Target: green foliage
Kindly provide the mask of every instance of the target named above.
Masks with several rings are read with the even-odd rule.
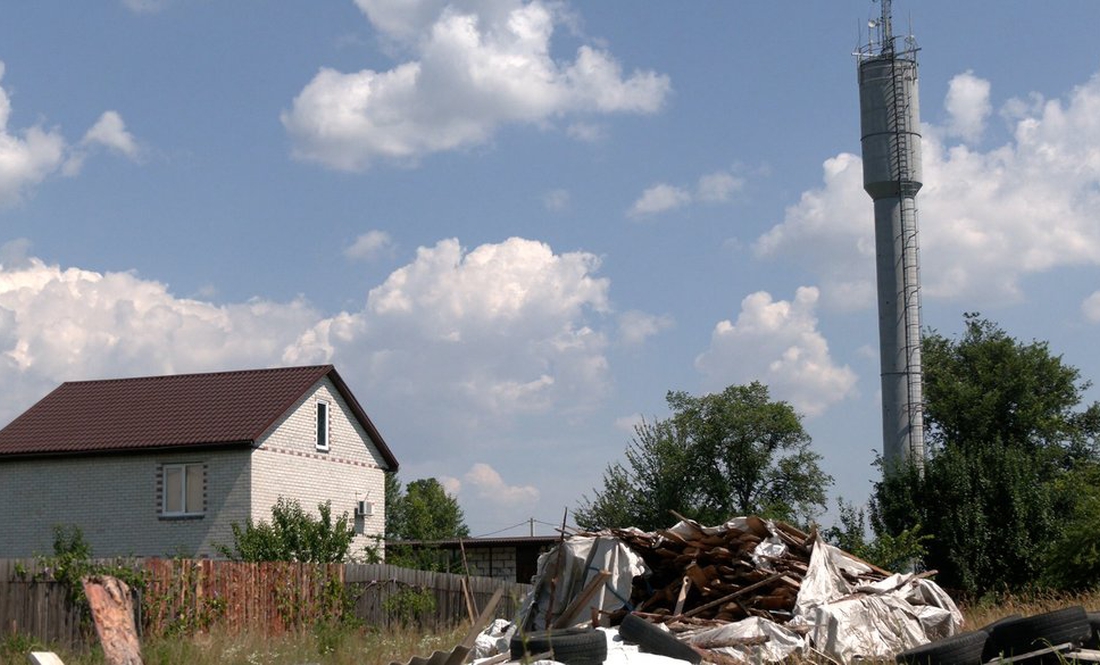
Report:
[[[383,600],[382,606],[390,618],[403,625],[411,625],[420,623],[437,609],[435,597],[429,589],[421,589],[410,587],[400,589],[400,590]]]
[[[825,505],[825,490],[833,480],[819,468],[820,455],[810,450],[810,439],[803,429],[799,416],[788,403],[770,400],[767,386],[757,382],[744,386],[729,386],[723,392],[696,397],[683,392],[668,392],[666,399],[674,415],[667,419],[641,423],[626,450],[626,462],[609,465],[593,499],[585,497],[574,515],[578,525],[590,529],[632,526],[645,530],[666,528],[673,519],[670,510],[709,524],[721,523],[734,516],[753,514],[806,523]]]
[[[826,541],[862,559],[887,570],[902,571],[927,554],[927,542],[933,537],[929,534],[924,534],[919,523],[894,535],[884,533],[867,540],[866,512],[839,498],[839,524],[824,530],[823,535]]]
[[[1068,473],[1097,461],[1097,439],[1100,434],[1100,405],[1095,403],[1079,410],[1088,382],[1081,380],[1079,371],[1051,353],[1046,342],[1021,343],[990,322],[969,313],[962,339],[948,339],[932,331],[923,341],[926,440],[930,454],[922,473],[915,468],[888,469],[876,486],[871,507],[872,527],[879,538],[898,538],[919,525],[930,536],[923,564],[940,572],[938,579],[946,586],[977,595],[990,590],[1021,589],[1035,583],[1046,564],[1051,542],[1060,542],[1079,497],[1061,489]]]
[[[469,530],[464,521],[464,514],[454,497],[448,494],[439,481],[434,478],[414,480],[401,490],[400,482],[394,474],[387,476],[387,540],[416,540],[429,541],[469,536]]]
[[[260,521],[257,525],[250,518],[243,529],[238,523],[232,523],[233,545],[215,544],[215,551],[232,560],[253,562],[266,561],[293,561],[317,563],[329,563],[344,562],[350,558],[350,548],[356,534],[353,523],[345,511],[339,518],[333,519],[330,502],[318,503],[318,515],[314,516],[302,509],[298,501],[280,497],[272,509],[272,521]]]
[[[83,623],[90,624],[89,604],[83,588],[83,577],[109,575],[122,581],[135,591],[144,587],[144,582],[141,573],[133,567],[119,562],[109,564],[92,562],[92,549],[85,539],[82,530],[76,525],[59,525],[54,525],[53,552],[52,556],[37,556],[37,567],[41,572],[34,579],[47,579],[61,583],[65,589],[69,602],[82,609]]]
[[[37,639],[29,635],[18,632],[4,634],[0,641],[0,663],[22,663],[27,662],[28,654],[33,651],[43,650],[46,646]]]
[[[387,474],[386,491],[387,517],[386,521],[387,563],[411,568],[444,572],[457,572],[462,566],[448,551],[431,549],[420,546],[415,548],[397,544],[401,541],[419,541],[426,544],[435,541],[469,537],[469,530],[464,521],[464,514],[456,499],[447,492],[436,478],[413,480],[402,490],[401,484],[395,474]]]
[[[1065,591],[1080,591],[1100,587],[1100,468],[1096,464],[1074,470],[1058,481],[1057,491],[1065,497],[1071,499],[1072,508],[1064,518],[1064,527],[1059,537],[1052,543],[1047,555],[1043,579],[1045,585]]]

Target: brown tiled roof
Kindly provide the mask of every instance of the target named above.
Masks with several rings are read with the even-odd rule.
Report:
[[[327,375],[382,455],[390,470],[397,470],[397,461],[332,364],[315,366],[70,382],[62,384],[0,431],[0,456],[29,456],[244,444],[254,443],[310,389]]]

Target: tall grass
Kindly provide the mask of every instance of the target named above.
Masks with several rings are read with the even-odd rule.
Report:
[[[959,605],[965,620],[964,630],[972,630],[980,628],[999,619],[1012,615],[1029,616],[1081,604],[1089,612],[1100,611],[1100,588],[1092,591],[1071,594],[1046,591],[1018,594],[987,594],[977,601]]]
[[[436,650],[450,651],[461,640],[467,629],[462,627],[448,631],[428,633],[416,628],[376,630],[369,627],[355,628],[338,626],[320,626],[311,632],[272,637],[257,634],[228,634],[217,630],[193,636],[166,637],[142,642],[142,655],[147,665],[300,665],[304,663],[315,663],[327,665],[386,665],[392,661],[405,662],[414,655],[429,655]],[[25,665],[29,651],[47,650],[56,652],[66,665],[103,665],[103,656],[98,647],[85,651],[76,651],[39,644],[25,638],[14,636],[0,640],[0,664]]]
[[[369,627],[354,628],[322,625],[309,632],[273,637],[258,634],[230,634],[216,630],[191,637],[168,637],[145,641],[142,646],[145,662],[152,665],[297,665],[312,663],[323,665],[387,665],[392,661],[404,663],[414,655],[429,655],[436,650],[449,651],[461,640],[467,629],[464,625],[448,631],[427,631],[415,628],[392,628],[384,631]],[[964,630],[973,630],[1013,614],[1028,616],[1074,605],[1082,605],[1089,611],[1100,611],[1100,590],[1077,594],[1055,594],[1047,592],[1009,595],[988,595],[977,601],[959,605],[965,619]],[[85,651],[74,651],[54,646],[40,644],[23,636],[16,635],[0,638],[0,665],[25,665],[27,653],[33,650],[56,651],[66,665],[102,665],[103,657],[98,647]]]

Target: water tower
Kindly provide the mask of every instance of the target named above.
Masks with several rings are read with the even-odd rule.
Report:
[[[864,188],[873,200],[875,232],[883,426],[883,453],[886,469],[910,461],[922,469],[925,456],[922,410],[921,321],[917,212],[915,198],[922,185],[916,47],[912,36],[906,38],[900,50],[892,33],[890,0],[881,0],[881,18],[870,22],[869,41],[857,51]]]

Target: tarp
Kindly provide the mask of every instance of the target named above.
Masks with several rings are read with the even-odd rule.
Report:
[[[561,621],[563,625],[574,625],[590,621],[590,607],[594,606],[606,611],[622,608],[629,602],[634,577],[649,574],[649,569],[639,555],[617,538],[605,536],[571,537],[539,557],[532,599],[527,602],[535,611],[534,622],[528,629],[541,630],[546,628],[546,618],[549,612],[554,622]],[[579,608],[569,617],[560,617],[570,602],[603,569],[612,575],[598,590],[590,602]],[[562,567],[558,572],[559,561]]]
[[[867,568],[839,549],[825,543],[818,537],[815,542],[809,566],[796,601],[794,625],[808,626],[807,640],[815,649],[836,660],[847,663],[856,658],[873,659],[891,658],[898,652],[955,634],[962,625],[963,617],[951,598],[935,583],[912,574],[895,574],[878,582],[852,587],[840,573],[840,569]]]
[[[955,634],[962,626],[962,615],[950,597],[935,583],[913,574],[895,574],[877,582],[850,582],[873,571],[868,565],[817,537],[814,541],[807,571],[803,576],[791,620],[783,625],[757,616],[720,626],[679,634],[691,644],[719,651],[736,659],[749,659],[753,662],[776,662],[794,654],[817,652],[843,663],[858,659],[884,659],[906,649]],[[567,618],[566,625],[585,623],[590,620],[590,605],[609,613],[629,606],[633,578],[650,572],[641,557],[612,534],[571,537],[539,559],[533,597],[528,600],[525,618],[534,613],[534,622],[526,628],[540,630],[546,627],[546,614],[551,605],[550,580],[560,559],[563,567],[555,582],[552,607],[559,614],[600,569],[612,574],[593,599]],[[786,555],[787,548],[772,522],[755,517],[736,518],[719,527],[701,527],[706,534],[734,527],[773,534],[762,539],[753,552],[753,563],[762,570],[771,570],[771,562]],[[687,537],[701,528],[697,524],[681,522],[668,531]]]

